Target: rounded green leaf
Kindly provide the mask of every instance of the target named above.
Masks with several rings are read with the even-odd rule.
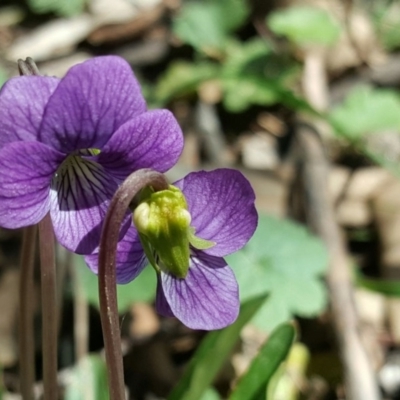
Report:
[[[327,297],[325,286],[321,278],[328,265],[328,255],[326,249],[321,240],[310,233],[305,227],[293,222],[269,216],[260,215],[257,230],[248,244],[240,251],[227,257],[228,264],[232,267],[239,283],[241,301],[266,293],[270,294],[268,299],[252,320],[259,328],[270,331],[279,324],[290,319],[295,315],[310,317],[316,315],[326,307]]]
[[[285,36],[290,40],[299,45],[307,45],[311,44],[324,45],[333,45],[339,37],[340,33],[340,27],[337,21],[334,20],[332,16],[325,11],[319,8],[310,6],[293,6],[286,9],[279,10],[269,15],[267,22],[269,27],[275,34]]]
[[[350,92],[341,105],[337,106],[331,113],[329,118],[337,133],[353,140],[359,139],[366,135],[376,133],[390,129],[400,130],[400,98],[397,92],[387,89],[374,88],[366,85],[361,85],[356,87]]]

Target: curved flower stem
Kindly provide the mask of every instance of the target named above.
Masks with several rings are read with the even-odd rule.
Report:
[[[116,262],[116,253],[120,230],[121,225],[130,204],[135,195],[144,187],[148,186],[152,186],[155,191],[163,190],[168,188],[168,184],[163,174],[147,169],[142,169],[131,174],[122,184],[116,192],[110,204],[105,220],[100,241],[99,262],[99,294],[101,319],[104,341],[109,384],[110,400],[125,400],[125,394],[122,356],[120,340],[120,330],[117,304],[116,285],[116,274],[115,270]]]
[[[33,311],[33,273],[35,256],[37,225],[33,225],[25,228],[23,232],[23,236],[20,266],[20,276],[19,293],[20,301],[19,324],[19,348],[20,388],[23,400],[33,400],[33,386],[35,378],[34,355]]]
[[[42,339],[43,357],[43,370],[44,400],[54,400],[58,398],[57,393],[57,329],[56,286],[55,257],[55,242],[53,228],[49,212],[39,224],[39,244],[40,252],[41,274],[42,312],[42,327],[43,335]]]

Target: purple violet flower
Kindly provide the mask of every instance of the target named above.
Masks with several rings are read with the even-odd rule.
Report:
[[[163,172],[175,165],[183,146],[183,135],[173,115],[167,110],[148,111],[138,83],[128,63],[119,57],[109,56],[95,58],[71,68],[63,79],[44,76],[26,76],[11,78],[0,91],[0,226],[7,228],[17,228],[37,223],[50,211],[55,233],[60,243],[70,250],[83,254],[89,254],[98,246],[103,219],[110,200],[119,184],[133,171],[142,168],[151,168]],[[125,225],[127,230],[131,223]]]
[[[238,171],[230,169],[219,169],[209,172],[202,171],[191,173],[173,185],[181,190],[187,203],[187,209],[190,215],[189,222],[194,231],[196,238],[212,244],[201,250],[190,245],[190,258],[185,277],[181,278],[163,268],[157,272],[158,283],[156,305],[158,312],[165,316],[174,316],[193,329],[212,330],[222,328],[232,323],[237,317],[239,309],[238,286],[233,272],[222,257],[237,251],[247,243],[255,231],[258,218],[254,203],[255,197],[253,190],[246,178]],[[119,243],[117,250],[117,283],[126,283],[134,279],[148,263],[136,229],[132,227]],[[99,255],[95,253],[84,258],[93,271],[97,272]],[[155,258],[159,260],[157,249],[153,249]]]

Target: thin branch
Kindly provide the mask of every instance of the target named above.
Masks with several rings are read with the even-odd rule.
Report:
[[[134,197],[143,187],[152,186],[155,191],[167,189],[168,185],[163,174],[147,169],[143,169],[133,173],[124,181],[115,194],[109,207],[105,220],[101,236],[99,258],[99,289],[100,309],[102,328],[103,333],[108,374],[110,395],[110,400],[125,400],[125,393],[122,356],[120,338],[120,331],[116,287],[116,254],[117,246],[120,235],[121,224],[125,217],[130,204]]]
[[[327,281],[330,293],[333,321],[335,326],[339,347],[345,370],[345,374],[347,398],[354,400],[376,400],[381,399],[375,375],[360,336],[360,325],[355,305],[350,267],[351,263],[334,213],[333,203],[329,192],[328,181],[328,166],[321,140],[315,131],[310,125],[300,124],[297,133],[297,139],[300,145],[302,157],[304,193],[307,203],[307,220],[324,241],[330,254],[330,265],[327,277]]]
[[[326,243],[330,256],[330,264],[327,281],[330,292],[332,315],[345,372],[347,398],[354,400],[376,400],[380,399],[379,389],[368,356],[361,339],[359,321],[355,306],[352,282],[350,271],[350,262],[342,236],[335,217],[334,208],[328,185],[328,164],[320,137],[328,137],[329,126],[323,121],[313,118],[312,125],[300,124],[298,128],[297,137],[300,146],[303,165],[303,181],[309,221],[311,225]],[[302,83],[304,93],[307,99],[317,110],[326,111],[329,105],[329,92],[326,68],[323,53],[311,48],[306,52]]]
[[[210,162],[215,165],[225,165],[229,164],[226,159],[226,143],[216,110],[216,105],[208,103],[200,99],[197,104],[195,110],[195,123],[204,144],[205,150]]]

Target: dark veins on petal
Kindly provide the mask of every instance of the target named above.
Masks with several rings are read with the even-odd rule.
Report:
[[[214,309],[219,311],[215,315],[217,316],[223,314],[227,311],[222,303],[220,307],[220,303],[215,301],[215,281],[220,279],[221,277],[216,268],[204,268],[204,265],[197,258],[192,256],[191,259],[193,263],[197,265],[198,270],[197,274],[203,279],[197,281],[198,287],[197,285],[198,290],[194,290],[188,287],[189,290],[192,296],[197,299],[198,304],[207,312],[212,314]],[[217,287],[220,295],[223,297],[228,298],[232,295],[227,285],[218,285]]]
[[[57,171],[52,181],[52,188],[57,191],[58,197],[58,201],[60,209],[76,210],[89,208],[96,204],[100,204],[107,200],[109,195],[109,192],[102,182],[106,182],[110,179],[105,172],[102,166],[95,162],[79,155],[71,155],[66,158]]]

